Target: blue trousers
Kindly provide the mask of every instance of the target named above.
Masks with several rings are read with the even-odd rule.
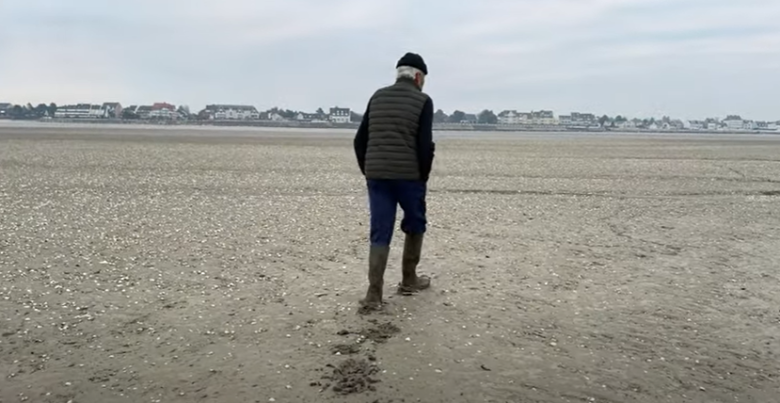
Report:
[[[387,246],[391,244],[398,205],[403,209],[404,216],[401,223],[401,230],[408,234],[420,234],[425,233],[427,225],[426,214],[426,201],[427,185],[425,181],[403,180],[367,180],[370,211],[370,240],[372,246]]]

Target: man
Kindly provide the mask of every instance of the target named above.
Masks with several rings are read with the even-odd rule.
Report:
[[[430,287],[429,276],[418,276],[416,270],[420,259],[424,233],[426,232],[426,201],[427,183],[433,162],[435,145],[432,138],[433,103],[430,97],[422,91],[428,71],[423,59],[419,54],[407,53],[396,64],[397,76],[395,84],[377,90],[370,99],[362,121],[354,140],[354,148],[359,166],[367,181],[370,210],[370,245],[368,278],[369,284],[365,298],[360,301],[364,309],[375,310],[382,308],[383,280],[388,258],[398,204],[404,213],[401,228],[405,235],[402,263],[402,281],[398,288],[399,294],[410,295]]]

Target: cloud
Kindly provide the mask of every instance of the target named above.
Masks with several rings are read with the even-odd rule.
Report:
[[[276,1],[229,0],[212,2],[138,0],[107,6],[97,0],[0,2],[0,99],[15,102],[99,102],[116,99],[126,104],[162,101],[188,104],[195,108],[211,102],[250,103],[262,108],[276,105],[298,109],[314,109],[339,104],[361,109],[374,88],[391,82],[395,60],[405,51],[417,51],[425,57],[431,72],[426,89],[433,97],[437,107],[445,109],[552,109],[562,113],[580,109],[609,114],[664,113],[688,118],[736,113],[763,119],[780,119],[774,98],[780,89],[780,81],[775,72],[780,63],[780,2],[773,0],[501,0],[450,2],[435,0],[424,2],[377,0],[298,0]]]

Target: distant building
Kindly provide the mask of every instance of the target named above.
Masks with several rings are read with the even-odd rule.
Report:
[[[102,104],[102,108],[104,111],[106,117],[121,118],[122,116],[123,109],[120,103],[116,102],[107,102]]]
[[[622,129],[635,129],[639,123],[640,125],[642,121],[638,121],[638,119],[635,119],[631,120],[623,120],[616,123],[616,127]]]
[[[515,110],[506,110],[498,114],[498,124],[507,125],[520,125],[543,124],[558,124],[551,111],[525,112],[518,112]]]
[[[724,119],[723,123],[728,130],[740,130],[744,128],[744,122],[742,118],[738,115],[729,115]]]
[[[598,120],[594,114],[590,113],[585,113],[573,112],[570,114],[571,120],[571,124],[578,126],[598,126]]]
[[[531,124],[532,122],[532,113],[528,112],[522,112],[518,113],[518,120],[519,124]]]
[[[560,125],[567,126],[572,124],[572,119],[571,115],[560,115],[558,120]]]
[[[325,122],[329,119],[325,114],[312,113],[308,113],[300,112],[296,115],[295,119],[299,121],[316,122]]]
[[[151,118],[152,106],[146,105],[141,105],[136,108],[135,113],[138,117],[140,119],[147,119]]]
[[[164,102],[160,102],[152,105],[148,114],[148,118],[153,119],[172,120],[178,117],[175,106]]]
[[[554,113],[551,111],[540,110],[542,111],[531,111],[531,118],[532,124],[541,125],[553,125],[557,123],[554,116]]]
[[[74,105],[68,105],[58,106],[55,112],[55,118],[76,119],[98,119],[106,117],[106,112],[100,104],[78,104]]]
[[[704,130],[707,128],[706,123],[707,122],[696,120],[692,120],[688,122],[688,128],[691,130]]]
[[[521,116],[517,111],[513,110],[505,110],[498,114],[497,119],[498,117],[498,124],[503,125],[516,125],[520,124]]]
[[[10,103],[0,103],[0,119],[9,117],[12,113],[13,105]]]
[[[207,105],[205,109],[206,113],[209,115],[210,119],[223,120],[258,120],[260,117],[260,113],[254,106],[248,105],[227,105],[215,104],[213,105]]]
[[[351,120],[351,110],[348,108],[343,108],[335,107],[330,109],[330,113],[329,118],[331,122],[336,123],[349,123]]]

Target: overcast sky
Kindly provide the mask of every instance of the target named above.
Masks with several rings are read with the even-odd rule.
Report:
[[[406,51],[420,52],[430,68],[425,90],[433,97],[436,109],[476,111],[483,109],[553,109],[556,114],[573,111],[642,116],[712,117],[733,113],[756,119],[780,119],[780,0],[425,0],[220,0],[143,0],[121,1],[75,0],[0,0],[0,102],[64,103],[118,101],[125,105],[161,101],[201,108],[207,103],[243,103],[266,109],[273,106],[314,111],[317,107],[348,106],[361,112],[374,88],[393,82],[395,61]]]

